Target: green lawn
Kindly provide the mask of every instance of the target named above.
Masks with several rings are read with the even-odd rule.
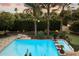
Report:
[[[79,45],[79,35],[68,34],[69,38],[71,39],[71,43],[75,45]]]
[[[71,45],[74,49],[74,51],[79,51],[79,35],[68,34],[69,38],[71,39],[70,43]]]

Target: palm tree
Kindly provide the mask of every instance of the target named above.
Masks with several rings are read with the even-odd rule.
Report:
[[[36,23],[38,16],[39,18],[40,13],[40,9],[39,4],[35,3],[26,3],[23,5],[28,6],[31,8],[32,8],[33,12],[33,17],[35,30],[35,37],[37,34],[37,23]]]

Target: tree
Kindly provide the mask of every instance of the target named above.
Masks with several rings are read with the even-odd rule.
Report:
[[[59,16],[61,20],[61,24],[60,31],[62,31],[63,21],[64,20],[63,17],[64,11],[66,7],[68,11],[69,8],[70,10],[70,4],[72,3],[63,3],[61,4],[62,8],[61,11],[59,15]]]
[[[76,21],[72,24],[71,25],[70,30],[74,32],[76,33],[74,34],[79,34],[79,21]]]
[[[43,3],[42,2],[41,7],[46,9],[47,11],[47,19],[46,17],[47,21],[47,30],[48,36],[50,31],[49,28],[49,23],[50,25],[49,20],[51,19],[50,15],[51,11],[50,13],[50,8],[54,8],[54,7],[58,6],[58,8],[51,10],[54,12],[58,10],[60,7],[61,9],[61,4],[59,3]]]
[[[72,13],[72,20],[74,21],[79,20],[79,9],[78,7],[76,11],[75,9]]]
[[[63,14],[63,18],[62,23],[63,25],[67,25],[72,19],[72,12],[69,10],[64,10],[63,13],[62,12],[60,13]]]
[[[39,17],[40,13],[40,11],[39,4],[35,3],[25,3],[25,6],[30,6],[28,7],[32,8],[33,12],[33,17],[35,29],[35,37],[37,34],[37,27],[36,20],[37,22],[37,17]]]
[[[52,4],[49,3],[47,4],[42,5],[47,8],[47,32],[49,36],[49,25],[50,13],[50,5]]]
[[[13,22],[15,18],[16,17],[12,16],[14,15],[8,12],[3,12],[1,13],[0,14],[0,30],[6,31],[7,30],[13,27],[10,26],[15,22]]]
[[[35,4],[37,3],[34,3],[30,4],[25,4],[26,7],[27,5],[32,8],[33,12],[34,19],[38,19],[36,18],[41,17],[36,15],[40,14],[41,9],[46,9],[47,11],[46,19],[47,21],[47,32],[49,36],[49,20],[51,19],[50,15],[51,11],[50,13],[51,8],[53,8],[57,6],[59,7],[51,10],[54,12],[60,9],[61,8],[62,8],[61,11],[63,14],[63,11],[65,8],[66,7],[70,8],[68,6],[71,4],[69,3],[61,3],[63,4],[59,3],[41,3]],[[35,34],[37,32],[37,28],[36,21],[34,21],[35,23]],[[61,18],[63,18],[62,15]],[[62,25],[62,20],[61,23]],[[61,16],[61,13],[60,14]]]

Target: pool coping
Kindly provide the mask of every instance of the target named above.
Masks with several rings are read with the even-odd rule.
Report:
[[[74,52],[74,48],[72,48],[72,47],[65,39],[64,42],[68,45],[72,52],[73,50]]]
[[[63,40],[66,45],[68,46],[71,51],[66,51],[64,52],[69,52],[74,51],[74,48],[65,40],[61,39],[59,40]],[[59,45],[61,45],[60,43]]]

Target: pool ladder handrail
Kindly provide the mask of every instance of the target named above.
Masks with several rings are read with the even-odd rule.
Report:
[[[25,56],[32,56],[31,51],[29,54],[28,52],[28,48],[27,51],[25,54]]]

